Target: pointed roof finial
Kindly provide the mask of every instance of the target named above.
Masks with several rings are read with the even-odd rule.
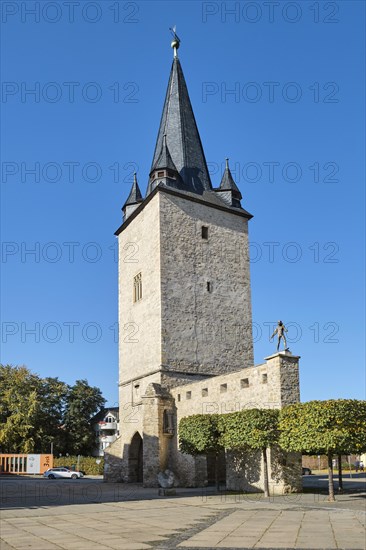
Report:
[[[223,174],[219,189],[222,190],[229,190],[234,192],[239,199],[243,198],[242,197],[240,191],[235,182],[232,176],[229,166],[229,158],[225,159],[226,164],[224,174]]]
[[[174,54],[174,58],[178,57],[177,56],[177,51],[180,45],[180,40],[176,33],[176,25],[173,26],[173,27],[169,29],[171,32],[173,37],[173,41],[171,43],[171,47],[173,48]]]
[[[138,184],[136,171],[135,173],[134,171],[133,178],[133,182],[130,193],[125,203],[122,208],[123,209],[128,205],[136,204],[140,202],[142,202],[143,198]]]

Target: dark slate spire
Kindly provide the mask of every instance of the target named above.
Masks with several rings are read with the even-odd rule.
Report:
[[[213,190],[202,146],[183,73],[177,54],[177,42],[171,42],[174,49],[174,57],[164,104],[152,165],[152,171],[157,163],[161,154],[163,146],[163,136],[165,135],[171,158],[182,180],[182,190],[202,194],[206,190]]]
[[[122,208],[124,215],[125,219],[136,209],[139,204],[143,202],[143,198],[137,181],[136,173],[134,173],[134,178],[130,193],[127,199]]]
[[[234,207],[241,208],[240,200],[242,199],[242,195],[233,178],[229,166],[229,160],[230,159],[226,158],[226,164],[225,169],[219,188],[214,190],[220,194],[221,199],[229,205]]]

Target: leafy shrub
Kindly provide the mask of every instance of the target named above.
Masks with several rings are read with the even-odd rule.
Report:
[[[79,466],[79,470],[83,471],[87,475],[102,475],[104,468],[104,459],[101,457],[86,457],[80,456]],[[74,465],[77,470],[78,460],[78,456],[62,456],[60,457],[54,457],[54,467],[59,467],[64,466],[70,468]],[[95,461],[99,458],[100,462],[98,465]]]

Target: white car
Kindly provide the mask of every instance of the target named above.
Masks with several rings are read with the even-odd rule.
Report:
[[[62,467],[56,468],[58,467],[54,468],[51,468],[44,472],[43,477],[45,477],[49,479],[64,478],[78,479],[83,477],[83,473],[78,471],[69,470],[68,468]]]

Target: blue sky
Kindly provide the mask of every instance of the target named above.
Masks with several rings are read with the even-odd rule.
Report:
[[[275,350],[268,340],[272,324],[281,319],[289,326],[290,349],[301,357],[301,399],[364,398],[364,278],[364,86],[365,6],[363,2],[121,2],[115,1],[81,2],[72,5],[61,2],[2,2],[2,169],[1,362],[24,365],[43,376],[58,376],[70,384],[80,377],[100,387],[111,406],[118,400],[117,287],[116,239],[113,234],[121,222],[121,207],[130,189],[134,168],[145,191],[172,59],[169,28],[175,23],[182,42],[179,53],[214,186],[219,184],[225,156],[230,157],[231,169],[243,195],[242,205],[255,216],[250,222],[252,294],[256,365]]]

